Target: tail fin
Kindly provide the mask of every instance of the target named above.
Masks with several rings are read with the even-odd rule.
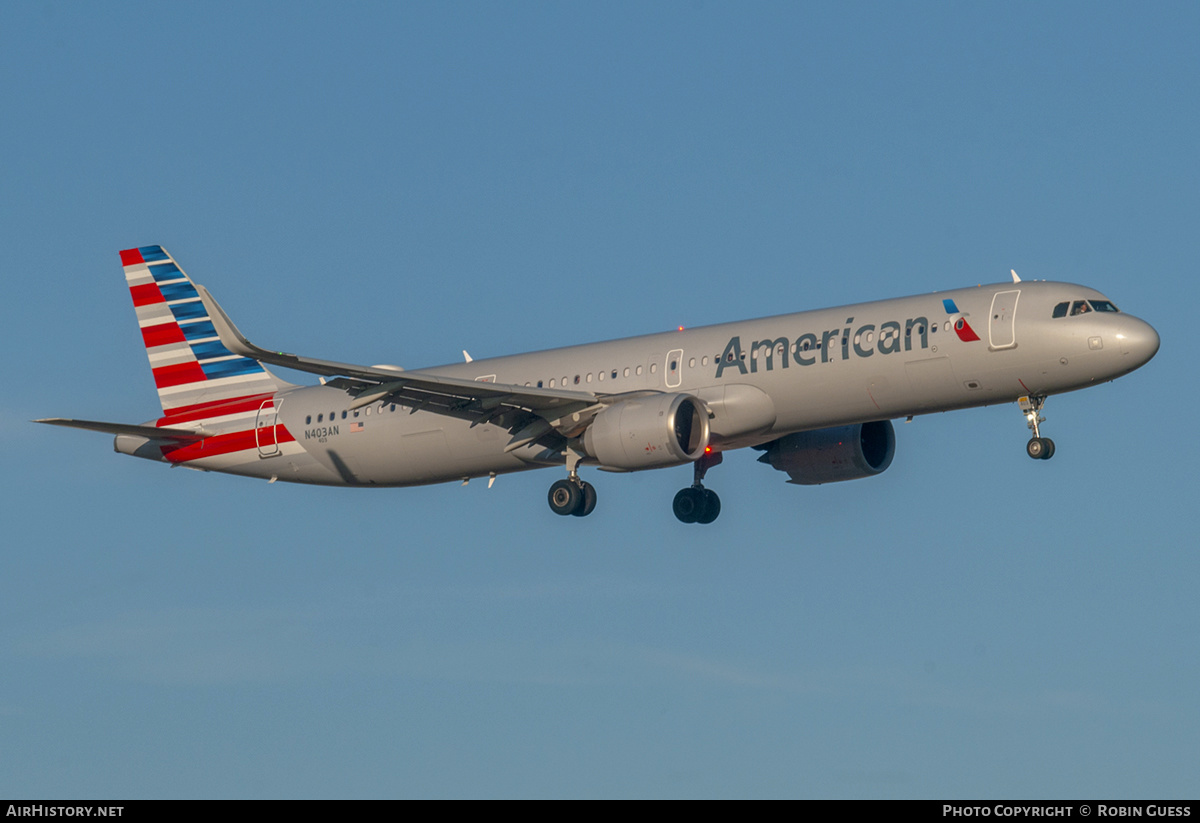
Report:
[[[122,263],[164,413],[178,412],[195,405],[276,392],[291,385],[276,377],[256,360],[233,354],[222,344],[194,285],[174,260],[161,246],[154,245],[120,251]]]

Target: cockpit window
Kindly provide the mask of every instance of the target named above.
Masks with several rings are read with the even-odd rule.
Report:
[[[1093,311],[1105,313],[1119,313],[1119,309],[1114,304],[1107,300],[1077,300],[1072,303],[1068,301],[1057,304],[1053,309],[1052,318],[1058,318],[1067,317],[1069,308],[1069,316],[1079,316]]]

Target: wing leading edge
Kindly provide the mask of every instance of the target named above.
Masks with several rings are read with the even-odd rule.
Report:
[[[597,413],[612,402],[614,396],[581,391],[548,389],[454,378],[417,371],[401,371],[308,358],[290,353],[269,351],[250,342],[203,286],[195,286],[223,345],[232,352],[264,363],[335,378],[327,384],[346,389],[356,396],[350,408],[358,408],[377,402],[397,402],[411,407],[412,412],[428,411],[471,421],[473,425],[491,422],[507,427],[514,436],[504,449],[511,451],[539,440],[553,432],[568,438],[578,436]]]

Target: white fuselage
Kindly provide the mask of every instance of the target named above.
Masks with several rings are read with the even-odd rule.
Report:
[[[422,369],[421,373],[523,386],[571,389],[609,395],[648,391],[689,394],[704,400],[711,412],[712,446],[719,451],[762,444],[794,432],[978,406],[1076,390],[1123,375],[1145,363],[1158,349],[1158,336],[1147,323],[1124,313],[1092,312],[1079,316],[1052,317],[1055,306],[1067,301],[1105,299],[1093,289],[1064,283],[1020,282],[873,302]],[[352,393],[329,386],[287,388],[202,425],[214,437],[177,450],[165,450],[138,437],[118,435],[117,450],[210,470],[307,483],[396,486],[434,483],[562,464],[562,457],[534,444],[506,453],[509,430],[386,402],[351,410]]]

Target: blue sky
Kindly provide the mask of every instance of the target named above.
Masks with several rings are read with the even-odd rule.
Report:
[[[1194,353],[1200,128],[1199,8],[1193,3],[909,3],[101,4],[8,2],[0,6],[0,231],[6,252],[0,322],[8,358],[0,424],[0,795],[56,797],[635,796],[968,797],[1195,797],[1200,791],[1200,683]],[[880,478],[804,489],[739,451],[708,475],[725,508],[711,528],[682,527],[669,506],[691,469],[593,477],[601,503],[587,520],[554,517],[544,500],[553,472],[402,491],[305,488],[176,470],[114,455],[105,436],[28,424],[45,415],[140,422],[158,414],[116,251],[153,242],[166,246],[257,343],[335,360],[420,366],[673,328],[1005,280],[1011,267],[1025,277],[1088,283],[1158,328],[1159,357],[1131,377],[1046,404],[1055,460],[1030,462],[1016,405],[922,417],[898,427],[898,457]]]

